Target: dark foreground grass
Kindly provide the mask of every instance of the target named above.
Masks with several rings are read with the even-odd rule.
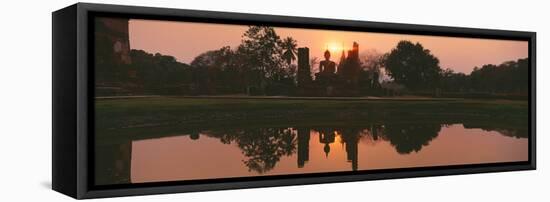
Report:
[[[430,122],[443,124],[458,123],[468,123],[480,125],[527,127],[528,113],[528,101],[488,100],[364,100],[332,100],[268,99],[236,99],[214,98],[182,98],[158,97],[156,98],[102,99],[96,100],[96,135],[100,137],[123,133],[129,135],[146,135],[152,133],[173,133],[177,131],[186,129],[226,127],[245,127],[271,125],[284,125],[289,126],[334,124],[339,123],[352,124],[400,122],[413,123],[417,122],[422,123]]]

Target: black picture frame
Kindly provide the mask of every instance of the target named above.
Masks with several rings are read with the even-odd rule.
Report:
[[[325,183],[432,176],[527,170],[536,170],[536,32],[530,32],[404,24],[281,16],[159,8],[126,6],[100,4],[79,3],[53,12],[52,17],[52,52],[52,86],[53,90],[52,99],[53,119],[52,128],[52,189],[77,199],[105,197],[139,195],[247,188]],[[91,21],[96,16],[103,16],[201,22],[212,22],[228,24],[265,24],[274,26],[393,33],[499,39],[525,40],[529,42],[529,137],[529,160],[525,162],[479,164],[473,165],[441,166],[425,168],[404,168],[352,173],[347,172],[335,173],[301,174],[295,175],[254,177],[176,182],[164,182],[127,185],[114,185],[98,186],[91,183],[93,176],[93,154],[94,94],[94,75],[92,62],[93,54],[92,32],[93,28]]]

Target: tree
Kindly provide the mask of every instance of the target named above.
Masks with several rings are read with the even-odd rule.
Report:
[[[468,77],[466,74],[458,72],[458,73],[454,72],[454,70],[447,68],[441,72],[440,86],[443,91],[450,92],[462,92],[468,89],[469,88]]]
[[[282,57],[283,49],[281,46],[282,42],[280,38],[276,33],[273,27],[263,26],[249,26],[249,28],[243,35],[242,43],[238,48],[238,53],[242,55],[244,60],[242,65],[246,68],[252,71],[257,71],[259,74],[259,86],[262,94],[265,94],[265,88],[267,84],[273,80],[275,76],[286,63]]]
[[[528,92],[528,59],[524,58],[516,61],[511,61],[505,62],[499,65],[489,64],[483,65],[481,68],[475,67],[470,76],[471,88],[476,91],[480,92],[501,93],[509,93],[526,95]]]
[[[296,60],[297,48],[297,42],[291,37],[287,37],[282,41],[281,45],[284,51],[282,57],[284,59],[285,59],[289,67],[291,65],[292,61]]]
[[[135,78],[132,79],[134,84],[133,85],[125,84],[128,86],[136,86],[144,90],[140,93],[153,94],[174,94],[189,93],[189,90],[182,87],[191,84],[192,80],[191,71],[192,73],[191,67],[186,64],[178,62],[175,57],[157,53],[155,54],[148,53],[142,50],[131,50],[129,54],[132,59],[132,64],[128,65],[135,73]]]
[[[409,41],[399,41],[395,49],[393,49],[386,55],[383,63],[386,68],[388,75],[394,79],[397,83],[402,84],[413,90],[422,90],[433,89],[438,83],[440,75],[441,69],[439,66],[439,60],[419,43],[415,44]]]
[[[362,70],[360,74],[360,79],[361,87],[366,88],[370,91],[380,88],[380,80],[382,72],[384,55],[373,49],[365,51],[361,55],[361,60]]]
[[[362,52],[361,57],[362,69],[365,70],[375,71],[380,72],[380,69],[383,68],[384,56],[385,55],[381,53],[374,49],[371,49],[366,51]]]
[[[320,63],[320,59],[319,58],[314,56],[314,57],[311,58],[309,62],[310,62],[311,72],[310,71],[312,78],[316,72],[319,72],[319,66],[318,64]]]
[[[238,67],[236,54],[228,45],[217,50],[208,51],[197,56],[190,64],[193,67],[195,75],[194,74],[195,84],[197,85],[199,93],[203,94],[208,93],[217,93],[220,89],[224,93],[234,93],[242,90],[241,84],[240,73]]]

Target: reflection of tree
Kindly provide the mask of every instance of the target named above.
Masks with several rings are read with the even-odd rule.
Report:
[[[383,126],[380,124],[370,124],[372,125],[368,125],[367,128],[363,129],[360,131],[361,135],[361,141],[363,141],[368,144],[373,145],[380,140],[384,140],[387,141],[383,135]]]
[[[247,158],[247,159],[242,162],[251,170],[253,170],[259,173],[264,173],[274,168],[276,164],[282,156],[288,156],[293,154],[296,150],[297,140],[296,134],[291,128],[256,128],[254,129],[239,130],[232,133],[217,133],[220,137],[222,142],[227,144],[230,143],[235,142]],[[216,133],[211,133],[215,136]]]
[[[200,133],[197,131],[190,133],[190,138],[193,140],[198,140],[200,137]]]
[[[300,128],[296,129],[290,128],[253,128],[251,129],[243,129],[216,131],[211,130],[206,133],[210,136],[220,138],[221,142],[225,144],[236,143],[245,157],[248,158],[242,162],[251,170],[261,173],[267,172],[274,168],[282,156],[289,156],[298,153],[297,162],[298,167],[302,168],[309,159],[309,150],[310,128]],[[328,157],[330,150],[329,144],[335,143],[336,134],[340,135],[343,144],[345,144],[345,148],[347,155],[347,159],[352,165],[352,170],[357,170],[358,166],[358,143],[364,129],[358,128],[344,128],[340,129],[326,128],[313,129],[319,133],[319,142],[325,144],[324,151]]]
[[[256,128],[234,129],[210,130],[201,132],[211,137],[219,138],[222,143],[227,144],[236,144],[240,149],[245,158],[242,162],[248,167],[249,171],[254,171],[258,173],[265,173],[273,169],[283,156],[297,155],[297,167],[302,168],[309,159],[309,144],[311,136],[310,130],[318,133],[318,143],[324,145],[323,151],[328,158],[329,156],[330,148],[329,144],[333,144],[339,139],[345,149],[347,161],[351,163],[352,170],[358,170],[358,158],[359,154],[358,145],[361,139],[372,142],[383,141],[388,141],[395,149],[400,154],[408,154],[412,152],[418,152],[432,140],[436,138],[445,124],[433,123],[389,123],[384,125],[380,124],[368,124],[363,127],[343,126],[336,127],[330,126],[321,127],[277,128]],[[505,135],[516,136],[515,131],[499,128],[489,129],[499,131]],[[192,138],[199,138],[195,134]],[[503,132],[507,130],[510,134]],[[487,127],[481,129],[487,130]]]
[[[486,126],[486,125],[467,123],[469,124],[464,123],[466,124],[463,124],[464,128],[470,129],[473,128],[477,128],[481,129],[485,131],[494,131],[502,135],[510,137],[521,138],[527,138],[529,133],[527,128],[525,126],[519,127],[510,126],[506,127],[500,127]]]
[[[308,128],[299,128],[295,130],[292,128],[252,128],[250,129],[242,129],[215,131],[208,131],[209,136],[220,138],[221,142],[227,144],[236,143],[246,158],[243,162],[249,169],[261,173],[267,172],[274,168],[282,156],[289,156],[298,152],[297,166],[302,168],[309,159],[309,142],[310,134]],[[332,128],[324,127],[314,128],[313,130],[318,132],[319,136],[319,143],[324,144],[324,151],[326,156],[329,156],[330,149],[329,145],[335,142],[336,136],[339,136],[342,144],[344,144],[347,157],[347,161],[351,163],[352,170],[358,170],[358,143],[361,138],[370,138],[375,141],[380,139],[389,142],[395,147],[397,152],[401,154],[407,154],[413,151],[417,152],[430,141],[438,135],[441,127],[439,124],[423,124],[419,125],[415,124],[392,124],[386,125],[374,124],[369,125],[365,128],[351,127]]]
[[[522,129],[524,130],[518,129],[495,129],[499,134],[510,137],[519,138],[526,138],[528,137],[528,133],[527,129]],[[485,129],[484,129],[482,130],[487,130]],[[490,131],[489,129],[488,131]]]
[[[274,168],[283,156],[296,155],[297,167],[302,169],[310,159],[310,144],[335,144],[341,143],[346,153],[346,159],[351,165],[352,170],[358,170],[359,140],[363,141],[370,147],[375,147],[377,142],[389,142],[399,154],[408,154],[413,151],[418,152],[432,140],[438,136],[442,126],[451,126],[456,124],[422,123],[397,123],[391,122],[384,125],[382,123],[364,124],[360,127],[350,125],[326,126],[321,127],[309,126],[303,126],[294,128],[286,127],[240,128],[227,128],[211,130],[206,130],[199,128],[188,129],[185,132],[194,143],[200,144],[204,138],[217,138],[224,144],[231,144],[238,147],[244,157],[243,164],[251,171],[262,174],[268,172]],[[132,153],[132,145],[130,141],[124,142],[100,142],[96,145],[95,160],[95,184],[117,184],[130,182]],[[505,136],[520,138],[526,138],[529,130],[512,124],[505,126],[482,125],[478,124],[464,124],[464,129],[474,128],[489,131],[495,131]],[[336,159],[327,159],[328,163],[342,163],[333,161]],[[210,151],[205,148],[205,152],[217,152]],[[314,137],[317,132],[320,137]],[[320,145],[316,145],[312,148],[318,148]],[[328,153],[330,149],[323,150]]]
[[[441,126],[440,124],[386,124],[384,132],[385,132],[385,136],[389,141],[391,145],[395,146],[397,152],[401,154],[407,154],[413,151],[418,152],[422,149],[423,146],[427,146],[431,140],[438,136]]]

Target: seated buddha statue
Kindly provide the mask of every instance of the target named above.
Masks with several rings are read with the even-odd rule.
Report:
[[[319,74],[325,76],[330,76],[336,73],[336,63],[330,60],[331,55],[329,51],[327,49],[324,54],[325,60],[321,61],[319,64]]]

